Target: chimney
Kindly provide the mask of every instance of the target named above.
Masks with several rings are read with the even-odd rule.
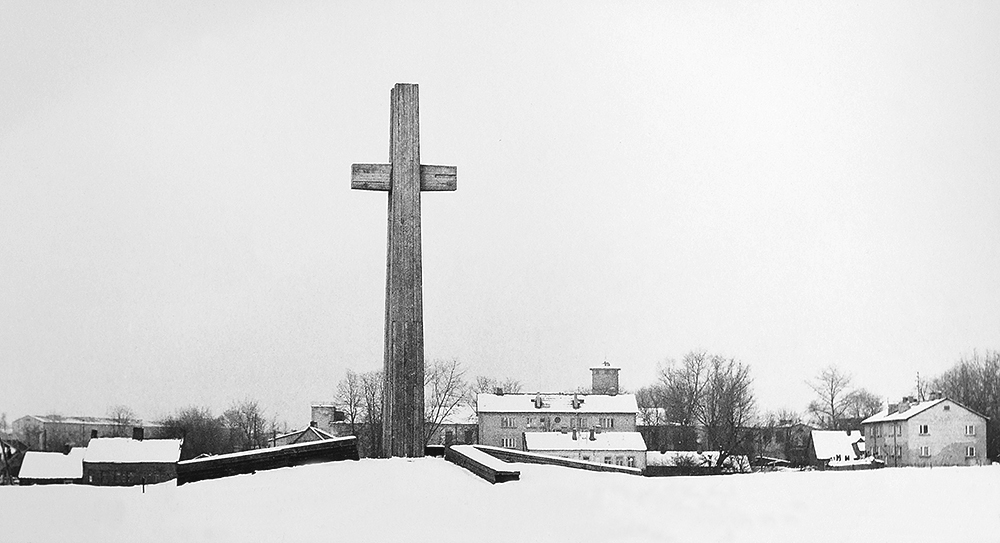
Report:
[[[910,405],[913,401],[913,397],[907,396],[902,398],[901,402],[898,405],[898,413],[902,413],[906,411],[910,408]]]
[[[574,428],[572,432],[572,438],[573,440],[577,440],[578,438],[578,434],[576,429]]]
[[[504,395],[504,391],[503,388],[499,387],[496,387],[494,390],[494,394],[498,396],[502,396]]]
[[[574,394],[573,398],[571,402],[573,409],[579,409],[583,402],[583,400],[579,398],[578,394],[574,393]]]
[[[543,402],[540,393],[538,393],[533,401],[535,409],[541,409],[543,405]]]
[[[589,434],[589,440],[591,441],[595,441],[596,439],[595,435],[595,431],[594,429],[590,429]]]
[[[317,422],[315,421],[310,421],[310,427],[314,427],[313,428],[317,427]]]
[[[132,439],[138,441],[142,441],[144,438],[144,431],[143,427],[133,427]]]
[[[601,394],[614,395],[618,393],[619,387],[619,374],[620,368],[610,366],[608,362],[605,361],[602,366],[595,367],[591,368],[592,374],[592,392],[595,394]]]

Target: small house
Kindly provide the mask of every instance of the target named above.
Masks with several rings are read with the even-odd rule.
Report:
[[[20,485],[69,484],[83,483],[83,459],[86,451],[85,447],[74,447],[68,453],[27,451],[23,457],[19,474]]]

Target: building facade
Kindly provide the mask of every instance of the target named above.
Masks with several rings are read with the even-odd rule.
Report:
[[[501,391],[493,394],[482,393],[477,396],[477,412],[480,444],[521,450],[525,450],[524,436],[525,432],[589,432],[592,428],[597,432],[636,432],[637,401],[634,394],[618,394],[618,368],[605,365],[592,369],[593,385],[592,390],[614,393],[556,393],[506,394]]]
[[[83,483],[100,486],[132,486],[146,484],[154,484],[171,480],[177,478],[177,465],[180,456],[182,439],[137,439],[116,437],[91,439],[83,458]]]
[[[585,461],[646,469],[646,445],[642,436],[637,432],[609,432],[599,433],[594,429],[587,431],[547,432],[528,432],[524,434],[525,451]]]
[[[929,401],[918,402],[914,397],[904,397],[900,403],[890,405],[883,411],[862,421],[862,425],[868,454],[884,462],[887,467],[904,466],[943,466],[982,465],[990,463],[986,456],[987,430],[987,418],[953,401],[936,394]]]

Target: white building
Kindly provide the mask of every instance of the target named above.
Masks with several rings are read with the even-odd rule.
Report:
[[[646,445],[641,435],[637,432],[617,432],[575,431],[563,432],[525,432],[524,437],[526,451],[573,459],[645,469],[646,465]]]

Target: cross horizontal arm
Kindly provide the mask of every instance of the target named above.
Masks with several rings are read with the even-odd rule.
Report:
[[[352,189],[380,191],[389,191],[391,184],[391,164],[352,164]],[[421,191],[455,191],[457,187],[457,167],[453,166],[427,165],[420,165],[420,185]]]

